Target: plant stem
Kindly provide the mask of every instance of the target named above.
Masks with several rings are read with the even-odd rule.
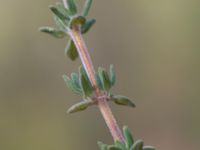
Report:
[[[74,26],[73,28],[68,31],[68,33],[71,38],[74,42],[78,51],[79,55],[80,58],[84,68],[85,68],[86,71],[89,79],[91,83],[95,90],[95,98],[96,96],[98,106],[103,117],[109,129],[114,140],[115,141],[119,141],[123,142],[125,141],[122,133],[116,121],[115,117],[114,117],[110,108],[107,101],[107,97],[99,88],[95,79],[95,72],[94,68],[90,55],[88,51],[85,43],[80,32],[80,30],[79,26]]]

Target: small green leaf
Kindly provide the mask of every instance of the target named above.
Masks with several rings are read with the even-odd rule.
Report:
[[[67,0],[68,8],[72,15],[75,15],[77,12],[77,7],[75,1],[76,0]]]
[[[143,150],[156,150],[154,147],[150,146],[145,146],[144,145]]]
[[[82,11],[83,16],[87,16],[89,12],[90,6],[91,8],[92,0],[86,0],[83,8],[83,13]]]
[[[58,2],[57,1],[56,6],[59,11],[60,12],[67,18],[68,18],[69,21],[70,19],[70,11],[66,8],[65,7],[63,3]]]
[[[135,142],[130,149],[131,150],[143,150],[143,141],[141,140],[139,140]]]
[[[112,96],[111,99],[113,101],[117,104],[119,105],[123,105],[133,107],[135,107],[135,104],[128,98],[124,96],[119,95],[117,96]]]
[[[88,97],[92,94],[93,90],[93,89],[90,83],[85,77],[84,75],[81,75],[80,82],[81,80],[81,86],[84,93],[84,97]]]
[[[82,101],[84,102],[80,102],[72,106],[68,109],[67,113],[73,113],[85,110],[86,109],[92,104],[90,101]]]
[[[74,92],[78,94],[82,94],[82,91],[78,88],[77,87],[75,83],[66,75],[63,75],[63,78],[68,88],[72,90]]]
[[[115,82],[116,82],[116,75],[114,70],[114,66],[112,65],[110,65],[110,81],[112,86],[114,86]]]
[[[86,21],[85,17],[81,16],[73,16],[75,17],[71,18],[69,25],[70,29],[71,28],[74,26],[79,25],[83,25]]]
[[[88,32],[95,23],[97,21],[95,19],[91,19],[91,20],[85,22],[81,27],[81,33],[84,34]]]
[[[63,14],[61,13],[63,12],[59,12],[61,11],[57,9],[59,8],[54,7],[56,6],[50,5],[49,8],[56,16],[64,22],[64,21],[69,20],[69,18]]]
[[[131,133],[128,127],[126,126],[124,126],[123,129],[123,131],[125,139],[126,147],[130,149],[131,146],[133,145],[134,141]]]
[[[58,38],[62,38],[66,36],[66,33],[60,30],[57,30],[53,28],[49,27],[41,27],[39,30],[42,32],[52,35],[54,37]]]
[[[77,59],[79,55],[75,45],[73,41],[70,39],[68,42],[68,44],[65,50],[65,55],[66,53],[68,57],[73,61]]]
[[[124,150],[122,149],[121,148],[116,146],[117,145],[109,145],[108,148],[108,150]]]
[[[107,145],[102,143],[103,142],[99,142],[97,143],[100,149],[101,150],[108,150],[107,146],[108,147]]]
[[[100,79],[103,84],[103,89],[107,91],[109,91],[111,87],[111,86],[108,74],[103,68],[99,68],[98,70]]]

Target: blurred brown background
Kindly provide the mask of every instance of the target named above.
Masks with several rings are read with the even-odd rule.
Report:
[[[115,65],[118,81],[114,93],[126,95],[134,99],[137,105],[136,109],[125,108],[111,105],[120,125],[128,125],[134,133],[135,137],[143,139],[147,145],[153,145],[159,150],[199,150],[200,126],[200,51],[200,28],[200,1],[196,0],[150,0],[95,0],[89,16],[97,18],[97,24],[85,38],[96,67],[100,65],[107,68],[111,62]],[[0,79],[0,150],[76,150],[80,149],[87,150],[97,150],[97,139],[106,143],[112,143],[112,139],[104,122],[97,108],[93,107],[84,112],[71,115],[65,113],[68,107],[81,99],[65,87],[61,74],[76,71],[81,61],[73,63],[64,55],[64,50],[67,39],[57,40],[47,35],[38,32],[38,27],[45,25],[53,25],[52,15],[46,6],[57,2],[53,0],[37,1],[24,0],[12,1],[0,0],[0,7]],[[79,0],[81,5],[84,0]]]

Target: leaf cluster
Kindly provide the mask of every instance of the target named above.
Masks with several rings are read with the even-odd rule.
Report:
[[[71,78],[66,75],[63,75],[63,78],[68,88],[72,90],[74,92],[82,96],[84,97],[82,98],[86,98],[91,96],[93,92],[93,88],[91,84],[84,68],[82,67],[84,66],[80,66],[79,69],[79,74],[73,72],[72,74],[71,72]]]
[[[84,34],[88,32],[95,23],[97,21],[94,19],[88,19],[86,18],[89,12],[92,2],[92,0],[86,0],[82,11],[81,13],[78,12],[77,5],[75,0],[64,0],[64,2],[63,3],[59,2],[54,6],[52,5],[49,6],[49,9],[52,11],[55,23],[56,23],[57,27],[56,29],[51,27],[46,26],[40,28],[40,31],[48,34],[56,38],[62,38],[66,37],[69,31],[75,26],[81,27],[80,28],[80,30],[82,34]],[[69,40],[65,50],[65,54],[73,61],[77,59],[75,58],[78,58],[78,53],[74,43],[70,38]]]
[[[80,74],[72,72],[70,77],[66,75],[63,75],[63,78],[68,88],[72,90],[73,92],[82,96],[83,101],[80,102],[76,104],[69,108],[68,113],[72,113],[80,111],[82,111],[88,108],[89,106],[94,105],[97,103],[97,100],[93,93],[94,93],[95,88],[92,85],[83,66],[80,66],[79,69],[79,73]],[[133,107],[135,107],[135,104],[127,97],[119,95],[113,95],[111,92],[111,88],[115,85],[116,79],[116,77],[113,65],[110,65],[109,73],[104,69],[105,68],[99,67],[98,71],[95,76],[96,77],[96,81],[99,89],[101,89],[104,94],[105,92],[105,94],[107,101],[111,101],[115,103],[115,104]]]
[[[123,133],[125,138],[125,142],[123,143],[119,141],[114,141],[116,142],[112,145],[108,145],[101,142],[98,142],[98,143],[100,150],[155,150],[155,148],[151,146],[144,146],[144,142],[141,140],[137,140],[135,141],[128,127],[125,126],[123,129]]]

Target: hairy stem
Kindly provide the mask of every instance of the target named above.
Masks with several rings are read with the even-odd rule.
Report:
[[[95,90],[95,95],[97,100],[98,106],[105,121],[109,129],[114,140],[115,141],[119,141],[123,142],[125,141],[122,133],[116,121],[115,117],[114,117],[110,108],[108,104],[106,95],[100,90],[95,79],[95,72],[93,64],[90,56],[85,43],[80,32],[80,30],[78,26],[74,26],[68,33],[75,44],[77,48],[79,55],[80,58],[84,68],[85,68],[86,71],[90,81]]]

